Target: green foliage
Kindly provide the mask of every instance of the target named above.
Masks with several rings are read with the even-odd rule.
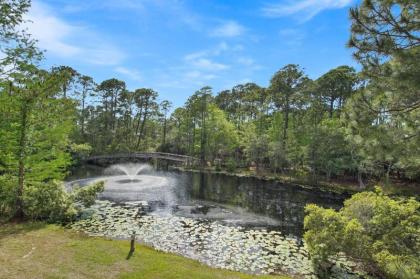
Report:
[[[23,65],[34,62],[39,61],[42,56],[42,52],[37,49],[35,43],[36,43],[21,25],[26,21],[24,15],[28,12],[31,2],[30,0],[2,0],[0,4],[0,52],[2,54],[0,58],[0,77],[4,77],[14,71],[11,69],[19,69]]]
[[[241,137],[242,139],[242,144],[244,148],[245,153],[250,163],[256,163],[257,167],[261,167],[268,157],[269,147],[269,136],[265,134],[259,136],[256,132],[256,126],[252,123],[253,124],[246,125],[243,132]]]
[[[33,220],[41,220],[53,223],[54,222],[64,223],[73,220],[77,215],[81,209],[80,204],[84,207],[88,207],[94,204],[97,194],[104,190],[104,185],[102,181],[95,184],[89,185],[82,188],[78,188],[70,192],[66,190],[62,182],[54,181],[46,183],[31,183],[25,187],[24,196],[24,210],[26,218]]]
[[[420,248],[420,216],[419,212],[420,203],[414,199],[392,199],[378,190],[374,192],[365,192],[356,194],[346,202],[343,208],[338,212],[331,209],[324,209],[314,205],[307,205],[306,210],[307,215],[304,224],[306,231],[304,237],[313,260],[320,270],[327,268],[330,257],[343,252],[350,258],[363,264],[368,271],[379,274],[385,275],[389,278],[414,278],[420,275],[418,252]]]
[[[81,203],[84,207],[88,207],[92,206],[95,202],[98,193],[100,193],[104,191],[104,183],[105,182],[101,181],[94,184],[88,186],[77,188],[77,189],[73,191],[74,199],[75,202]]]
[[[349,46],[354,48],[354,56],[363,64],[363,70],[360,76],[366,81],[366,85],[348,103],[344,117],[349,141],[357,147],[358,156],[362,158],[361,163],[365,170],[373,172],[379,176],[384,176],[388,179],[391,172],[403,173],[405,177],[413,179],[420,177],[420,157],[419,134],[420,126],[418,121],[420,113],[420,43],[418,17],[420,8],[417,0],[402,1],[364,0],[359,7],[350,10],[350,16],[352,24]]]
[[[351,37],[348,43],[349,46],[355,49],[354,57],[373,72],[372,67],[378,66],[384,59],[401,51],[420,45],[420,38],[418,35],[419,28],[418,19],[420,7],[417,0],[364,0],[360,5],[354,8],[350,9],[351,29]]]
[[[3,219],[8,219],[14,215],[16,202],[17,189],[16,185],[17,185],[17,178],[9,175],[0,175],[0,222]]]
[[[326,266],[329,256],[337,254],[340,250],[340,244],[342,243],[344,223],[342,216],[338,214],[332,209],[324,209],[310,203],[305,209],[307,214],[304,225],[306,230],[304,237],[313,260],[315,264],[323,268]]]
[[[344,130],[339,120],[337,119],[326,119],[321,122],[319,126],[314,129],[311,134],[312,138],[306,151],[306,156],[314,172],[325,174],[328,180],[333,175],[340,175],[346,170],[353,170],[357,168],[357,163],[352,156],[351,145],[346,140]]]
[[[231,173],[235,172],[237,167],[236,161],[232,158],[229,158],[226,162],[225,164],[226,168],[227,171]]]
[[[89,155],[90,155],[92,151],[92,147],[88,144],[87,143],[79,144],[72,143],[70,146],[71,152],[73,155],[73,157],[80,158],[85,158]]]
[[[329,108],[329,115],[332,119],[335,108],[338,111],[344,104],[346,99],[352,95],[357,80],[356,75],[355,69],[351,67],[347,66],[340,66],[332,70],[331,70],[322,76],[316,81],[317,85],[317,90],[323,100]]]
[[[71,199],[67,193],[62,183],[56,181],[52,181],[47,183],[32,183],[26,186],[25,189],[23,198],[24,204],[24,212],[26,217],[32,220],[44,220],[50,222],[64,222],[72,220],[76,217],[77,212]]]
[[[207,133],[207,139],[208,151],[207,158],[224,158],[231,154],[238,143],[237,131],[235,129],[234,125],[226,119],[224,112],[213,104],[210,105],[208,110]]]
[[[97,194],[104,190],[104,184],[101,182],[75,189],[70,192],[66,190],[62,182],[53,180],[48,182],[32,182],[25,185],[23,200],[23,208],[26,218],[32,220],[41,220],[49,222],[57,222],[64,223],[74,219],[82,207],[88,207],[94,204]],[[3,175],[0,178],[0,221],[4,221],[13,217],[16,209],[17,193],[17,176]]]

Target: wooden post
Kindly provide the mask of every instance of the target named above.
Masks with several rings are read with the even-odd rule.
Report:
[[[133,254],[135,250],[135,241],[136,237],[135,232],[134,230],[131,236],[130,245],[130,250],[126,258],[126,260],[129,260]]]
[[[135,241],[136,237],[135,232],[134,230],[131,236],[130,245],[130,253],[132,254],[135,250]]]

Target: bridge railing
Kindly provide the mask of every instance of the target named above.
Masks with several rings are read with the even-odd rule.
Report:
[[[194,161],[198,159],[192,156],[177,154],[161,152],[132,152],[130,153],[124,153],[108,154],[89,156],[91,157],[86,158],[86,161],[98,160],[102,159],[123,158],[156,158],[172,160],[181,161]]]

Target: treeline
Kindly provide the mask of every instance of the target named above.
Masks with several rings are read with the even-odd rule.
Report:
[[[73,73],[65,89],[73,89],[66,93],[64,89],[61,96],[78,100],[77,128],[72,138],[79,143],[87,143],[95,154],[125,151],[160,151],[194,156],[200,159],[202,166],[233,171],[238,168],[254,167],[258,170],[304,177],[312,180],[337,178],[352,179],[362,186],[367,179],[375,178],[419,179],[418,110],[418,84],[410,79],[416,77],[409,72],[414,68],[409,65],[417,60],[407,61],[391,57],[391,61],[377,66],[384,74],[379,75],[364,71],[358,73],[350,66],[341,66],[329,71],[316,80],[311,80],[298,65],[286,65],[273,75],[267,89],[253,83],[242,84],[215,94],[210,87],[202,88],[189,97],[184,106],[171,111],[171,103],[167,101],[158,102],[158,93],[151,89],[142,88],[132,91],[128,91],[123,81],[111,79],[95,84],[91,78],[77,74],[74,70],[63,69]]]
[[[406,100],[400,98],[393,100],[398,92],[387,91],[392,86],[401,84],[394,71],[403,71],[401,62],[391,61],[380,67],[393,67],[387,77],[370,77],[363,71],[358,73],[350,66],[341,66],[329,71],[316,80],[311,80],[298,65],[286,65],[273,75],[267,89],[253,83],[242,84],[215,94],[210,87],[202,88],[189,97],[184,106],[171,111],[171,103],[167,101],[158,102],[158,93],[151,89],[142,88],[132,91],[127,90],[124,82],[116,79],[111,79],[95,84],[92,78],[81,75],[66,66],[56,69],[60,72],[71,73],[61,91],[61,97],[75,99],[78,104],[77,128],[72,138],[79,143],[87,143],[95,154],[128,151],[158,151],[189,155],[200,158],[202,165],[231,170],[253,166],[258,170],[306,176],[316,180],[320,178],[353,178],[361,184],[368,178],[391,177],[414,179],[418,178],[419,168],[417,108],[387,109],[389,105],[405,105]]]
[[[360,163],[354,153],[356,148],[346,140],[345,123],[341,118],[345,113],[344,108],[347,102],[361,87],[360,75],[351,67],[341,66],[328,72],[317,80],[310,80],[298,65],[287,65],[272,76],[269,87],[265,88],[252,83],[238,85],[231,89],[213,94],[211,87],[203,87],[191,96],[183,107],[177,108],[170,114],[171,103],[167,101],[158,102],[158,93],[151,89],[142,88],[132,91],[127,90],[124,80],[110,79],[97,84],[91,78],[80,74],[68,67],[56,67],[52,72],[59,72],[65,78],[60,87],[60,98],[76,100],[78,107],[78,114],[76,118],[76,128],[72,137],[78,143],[87,143],[94,154],[130,151],[158,151],[190,155],[201,159],[202,166],[233,169],[253,166],[259,170],[268,170],[274,172],[304,172],[315,176],[324,175],[328,178],[332,176],[353,175],[362,175],[358,168]]]
[[[18,177],[22,188],[24,177],[34,177],[40,180],[61,179],[74,157],[115,152],[158,151],[190,155],[200,159],[201,167],[234,170],[254,168],[258,171],[304,177],[313,182],[335,178],[357,180],[362,187],[370,179],[396,179],[418,180],[420,176],[419,120],[420,116],[420,44],[418,20],[419,7],[416,1],[398,2],[367,1],[350,11],[352,26],[349,44],[362,67],[360,73],[348,66],[341,66],[331,70],[315,80],[311,80],[299,65],[290,64],[281,68],[271,77],[269,85],[265,88],[253,83],[242,84],[215,94],[210,87],[203,87],[189,97],[184,106],[174,109],[169,101],[159,101],[158,93],[152,89],[142,88],[134,90],[127,89],[125,82],[114,78],[99,82],[67,66],[55,67],[49,71],[38,68],[42,55],[29,35],[17,29],[30,1],[5,1],[1,12],[8,15],[1,28],[2,52],[6,54],[2,60],[0,88],[1,139],[0,173],[12,173]]]

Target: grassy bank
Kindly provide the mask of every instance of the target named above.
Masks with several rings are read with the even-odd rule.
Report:
[[[113,240],[89,237],[55,225],[47,225],[40,223],[26,223],[22,224],[0,225],[0,278],[16,279],[27,278],[123,278],[210,278],[255,278],[255,276],[208,267],[197,262],[177,255],[159,252],[147,247],[137,244],[135,254],[128,260],[126,259],[129,249],[129,242],[124,240]],[[291,278],[284,276],[258,276],[258,278]]]

